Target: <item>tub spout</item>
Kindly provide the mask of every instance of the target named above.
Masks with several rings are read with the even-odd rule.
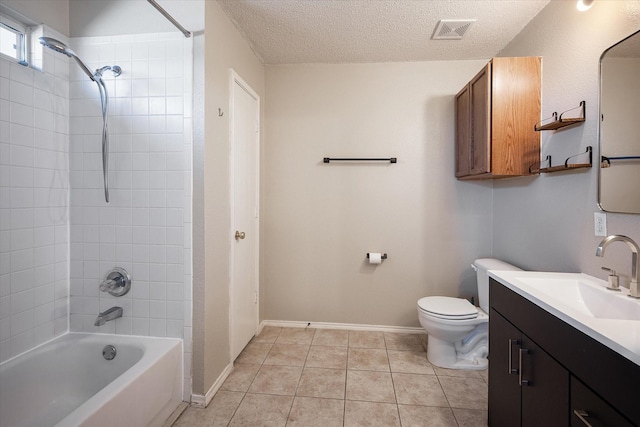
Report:
[[[107,322],[113,320],[117,318],[122,317],[123,313],[123,309],[120,307],[112,307],[103,312],[99,313],[94,324],[96,326],[102,326]]]

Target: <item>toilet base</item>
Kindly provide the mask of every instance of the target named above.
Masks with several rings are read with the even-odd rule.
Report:
[[[488,366],[488,359],[484,357],[468,357],[470,358],[459,357],[456,351],[455,346],[448,342],[429,335],[427,349],[427,357],[430,363],[438,367],[450,369],[473,370],[485,370]]]

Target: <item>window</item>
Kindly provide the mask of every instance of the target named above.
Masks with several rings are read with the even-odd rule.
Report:
[[[26,28],[14,21],[4,16],[0,15],[0,54],[4,55],[23,65],[27,65],[27,53]]]

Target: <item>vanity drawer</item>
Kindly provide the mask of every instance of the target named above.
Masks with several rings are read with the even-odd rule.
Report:
[[[570,382],[571,391],[570,406],[572,427],[584,427],[588,426],[597,427],[603,427],[607,426],[614,427],[633,427],[634,425],[621,415],[617,411],[588,388],[576,378],[572,376]]]

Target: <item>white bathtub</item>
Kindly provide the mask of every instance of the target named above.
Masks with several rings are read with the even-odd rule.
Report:
[[[10,360],[0,365],[0,427],[26,426],[33,427],[109,426],[136,427],[161,425],[182,400],[182,341],[178,339],[96,334],[68,333],[15,359]],[[103,347],[110,344],[116,347],[117,355],[112,361],[105,360],[102,354]]]

